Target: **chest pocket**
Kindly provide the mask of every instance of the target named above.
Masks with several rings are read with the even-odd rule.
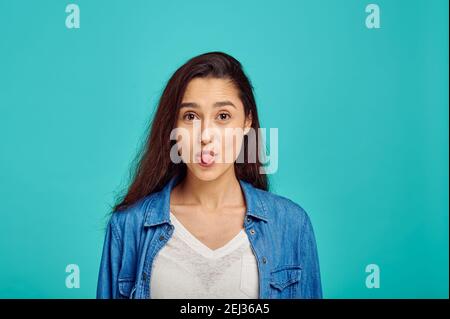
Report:
[[[289,299],[296,298],[300,283],[302,268],[300,265],[282,265],[284,266],[279,266],[273,269],[270,274],[270,298],[283,299]]]
[[[133,294],[135,290],[135,282],[134,278],[119,278],[118,281],[119,298],[124,299],[129,298],[133,298]]]

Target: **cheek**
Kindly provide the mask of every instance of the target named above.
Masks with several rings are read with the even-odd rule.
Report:
[[[193,155],[193,136],[192,131],[187,128],[182,126],[178,126],[177,128],[179,129],[176,140],[177,145],[179,153],[180,154],[183,161],[183,162],[187,163],[192,161]]]
[[[221,158],[224,163],[233,163],[237,158],[240,152],[243,142],[243,133],[239,130],[240,131],[235,131],[223,134],[222,137],[222,143],[221,148],[222,152],[222,156]]]

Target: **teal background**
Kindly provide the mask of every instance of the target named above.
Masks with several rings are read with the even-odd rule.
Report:
[[[321,264],[324,298],[448,298],[448,176],[448,1],[373,1],[381,8],[381,29],[366,29],[365,24],[367,1],[236,1],[123,1],[77,0],[81,13],[81,29],[65,28],[67,1],[0,1],[0,298],[94,298],[106,217],[117,193],[126,186],[130,164],[137,151],[164,85],[172,73],[190,57],[207,51],[218,50],[230,53],[241,61],[254,84],[262,126],[279,128],[279,171],[271,177],[273,191],[296,201],[310,214],[316,234]],[[367,290],[365,267],[373,262],[381,267],[381,288]],[[65,266],[72,263],[80,266],[81,285],[80,289],[67,289]]]

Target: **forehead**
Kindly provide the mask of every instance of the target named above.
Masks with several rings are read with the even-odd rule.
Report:
[[[233,83],[229,79],[207,78],[193,78],[188,84],[183,97],[183,102],[195,102],[199,104],[210,104],[215,102],[219,100],[227,99],[240,104],[240,100],[238,95],[239,93],[237,89]]]

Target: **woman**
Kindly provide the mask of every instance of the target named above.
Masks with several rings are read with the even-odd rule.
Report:
[[[177,70],[170,79],[161,97],[149,136],[128,192],[116,206],[108,224],[101,261],[97,292],[97,298],[322,298],[322,293],[318,257],[313,229],[309,217],[299,205],[288,199],[269,192],[267,179],[261,163],[259,134],[255,134],[260,127],[252,87],[239,62],[229,55],[219,52],[211,52],[192,58]]]

